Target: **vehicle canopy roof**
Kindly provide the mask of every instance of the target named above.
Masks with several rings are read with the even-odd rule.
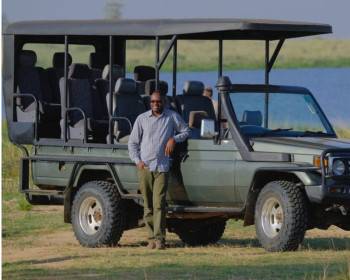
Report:
[[[274,40],[332,33],[332,26],[324,24],[274,20],[246,19],[156,19],[148,20],[52,20],[30,21],[24,21],[11,24],[6,28],[4,34],[33,35],[103,35],[124,36],[130,38],[152,39],[157,36],[164,39],[169,38],[173,35],[177,35],[178,39],[204,39],[208,40],[219,39],[254,40]]]

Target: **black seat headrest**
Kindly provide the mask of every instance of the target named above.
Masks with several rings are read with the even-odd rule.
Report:
[[[146,81],[151,79],[155,79],[155,68],[150,66],[139,65],[134,68],[134,80],[137,81],[146,82]]]
[[[91,68],[100,69],[102,70],[107,63],[108,65],[108,57],[107,57],[101,53],[97,53],[93,52],[95,53],[90,53],[89,62],[89,67]]]
[[[204,85],[202,82],[198,81],[186,81],[184,85],[183,92],[184,95],[202,95],[204,90]]]
[[[63,52],[57,52],[53,54],[52,64],[54,68],[64,68],[64,61],[65,53]],[[70,54],[68,52],[67,59],[68,65],[69,67],[72,63],[72,58]]]
[[[245,110],[243,114],[242,121],[243,122],[249,125],[261,126],[262,124],[262,119],[263,119],[261,111],[249,111]]]
[[[156,80],[154,79],[150,80],[147,80],[145,84],[145,95],[151,95],[154,91],[156,87]],[[168,83],[165,81],[159,81],[159,90],[161,94],[161,95],[166,96],[168,91]]]
[[[69,68],[68,78],[75,79],[90,79],[91,71],[88,66],[89,65],[78,63],[73,63]]]
[[[136,83],[133,79],[125,78],[119,78],[116,83],[115,88],[115,93],[122,94],[126,94],[128,95],[137,93]]]
[[[35,52],[31,50],[22,50],[19,57],[19,61],[20,65],[26,67],[30,67],[30,66],[34,67],[37,61],[37,57]]]
[[[116,80],[122,77],[124,77],[124,70],[122,66],[115,64],[113,64],[112,67],[112,79],[114,79]],[[109,80],[110,66],[108,63],[103,69],[102,75],[102,79]]]

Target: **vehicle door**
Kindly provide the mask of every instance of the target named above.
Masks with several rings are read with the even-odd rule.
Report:
[[[189,202],[194,205],[209,206],[234,206],[237,201],[235,190],[235,160],[239,154],[232,140],[224,140],[219,144],[215,144],[213,140],[203,139],[188,139],[187,155],[181,164],[181,171],[185,189]]]

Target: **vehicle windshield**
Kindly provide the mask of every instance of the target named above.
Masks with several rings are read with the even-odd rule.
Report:
[[[319,107],[310,94],[290,93],[270,93],[268,94],[260,92],[235,92],[230,94],[230,100],[236,114],[242,133],[249,137],[265,137],[263,136],[274,137],[282,136],[291,137],[306,137],[329,136],[334,136],[333,131]]]

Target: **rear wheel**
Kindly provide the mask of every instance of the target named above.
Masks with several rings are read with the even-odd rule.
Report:
[[[304,194],[301,189],[292,182],[286,181],[275,181],[269,183],[263,188],[258,197],[255,209],[255,224],[257,237],[264,248],[269,251],[289,251],[296,250],[301,242],[302,242],[307,228],[307,206]]]
[[[114,246],[117,244],[121,237],[125,227],[125,214],[123,202],[120,197],[118,192],[113,184],[103,181],[92,181],[84,184],[77,193],[74,199],[72,207],[72,224],[75,235],[80,244],[87,247]]]
[[[226,224],[225,220],[221,221],[210,222],[196,221],[186,221],[179,223],[175,228],[174,226],[174,231],[184,243],[190,246],[202,246],[210,244],[214,244],[220,240],[224,232]]]

